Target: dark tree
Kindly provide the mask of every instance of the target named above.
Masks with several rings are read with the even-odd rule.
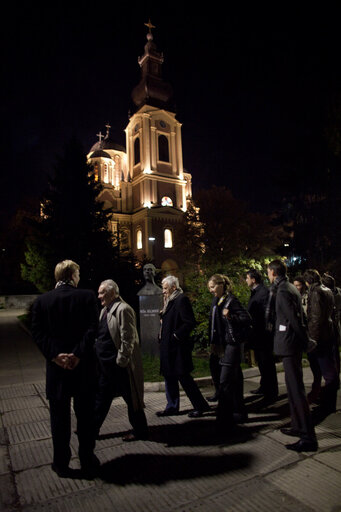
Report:
[[[185,221],[179,230],[178,239],[184,261],[204,265],[209,265],[213,263],[223,265],[235,258],[261,258],[267,255],[275,253],[282,244],[282,230],[280,226],[275,226],[270,216],[262,214],[251,212],[246,203],[235,198],[227,188],[214,186],[210,189],[198,190],[195,199],[195,206],[191,206],[186,214]]]
[[[54,176],[50,181],[49,186],[41,202],[41,213],[34,223],[32,235],[27,239],[27,250],[25,254],[26,263],[22,264],[22,274],[24,278],[34,283],[40,291],[45,291],[54,285],[53,272],[56,263],[64,259],[72,259],[81,265],[81,285],[96,289],[100,281],[107,278],[113,278],[118,273],[119,265],[118,249],[115,245],[112,234],[108,227],[112,213],[111,209],[104,210],[101,202],[97,199],[102,187],[95,179],[92,168],[88,164],[81,145],[75,138],[66,145],[64,155],[57,160]]]

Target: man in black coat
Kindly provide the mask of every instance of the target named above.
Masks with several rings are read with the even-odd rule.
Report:
[[[336,334],[333,319],[335,308],[334,296],[331,290],[322,284],[319,272],[315,269],[307,269],[304,274],[304,278],[308,288],[307,319],[309,336],[316,342],[316,348],[308,356],[314,379],[311,392],[308,396],[313,403],[321,393],[321,407],[320,411],[321,415],[335,412],[338,384],[338,377],[334,355],[334,351]],[[325,382],[325,387],[321,387],[322,375]]]
[[[209,410],[209,406],[200,391],[193,378],[190,374],[193,369],[192,354],[192,345],[189,338],[191,332],[195,325],[195,320],[193,311],[189,299],[184,295],[177,278],[173,276],[168,276],[162,280],[162,286],[164,298],[164,307],[161,313],[160,358],[160,370],[165,379],[165,383],[167,403],[165,410],[157,413],[158,416],[169,416],[178,414],[180,405],[179,388],[179,381],[195,409],[189,413],[189,417],[200,417],[205,411]]]
[[[75,475],[68,466],[71,456],[70,444],[71,428],[71,417],[70,413],[71,397],[73,397],[73,405],[77,420],[77,432],[79,443],[79,456],[83,477],[93,477],[100,463],[93,452],[95,446],[94,413],[95,388],[96,384],[94,344],[98,320],[98,313],[96,297],[92,291],[76,289],[80,278],[78,265],[70,260],[65,260],[57,264],[55,270],[56,288],[38,297],[33,305],[32,312],[32,336],[46,359],[46,394],[50,404],[50,415],[54,454],[52,468],[60,477],[70,477]]]
[[[264,285],[261,273],[255,269],[250,269],[246,275],[246,282],[251,291],[250,298],[248,304],[248,311],[252,319],[253,329],[248,343],[250,348],[254,349],[256,358],[261,376],[259,388],[250,392],[257,394],[264,395],[264,402],[270,404],[277,400],[278,394],[278,385],[275,361],[273,353],[273,337],[272,333],[266,330],[265,314],[269,296],[269,289]]]
[[[309,339],[304,323],[304,316],[300,294],[294,285],[289,282],[286,273],[286,265],[280,260],[273,260],[268,267],[268,275],[270,282],[276,286],[276,322],[274,342],[274,353],[282,357],[291,415],[291,428],[282,428],[281,432],[287,435],[301,437],[297,443],[285,445],[287,448],[298,452],[316,451],[318,447],[315,433],[303,382],[302,361],[302,352],[307,349]]]

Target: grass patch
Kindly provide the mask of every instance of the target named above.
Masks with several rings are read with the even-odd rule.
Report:
[[[144,382],[161,382],[164,380],[162,375],[160,375],[160,362],[159,357],[143,354],[142,356],[144,372]],[[202,377],[206,377],[210,375],[209,362],[208,354],[207,356],[193,354],[193,359],[194,369],[191,375],[195,378]]]

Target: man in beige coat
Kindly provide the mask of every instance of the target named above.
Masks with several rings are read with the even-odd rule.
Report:
[[[105,280],[99,285],[98,296],[103,307],[100,316],[98,335],[95,346],[98,363],[98,384],[95,413],[96,429],[98,434],[111,406],[112,401],[115,396],[122,396],[128,407],[128,416],[133,429],[132,433],[125,436],[122,440],[129,441],[148,438],[148,428],[144,411],[144,403],[143,399],[144,389],[143,370],[134,310],[120,297],[118,285],[113,280]]]

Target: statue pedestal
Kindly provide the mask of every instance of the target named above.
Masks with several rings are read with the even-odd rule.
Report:
[[[159,346],[158,337],[160,329],[160,311],[162,307],[163,299],[161,294],[155,295],[139,295],[139,308],[140,330],[140,334],[141,350],[143,354],[148,354],[152,356],[159,356]]]

